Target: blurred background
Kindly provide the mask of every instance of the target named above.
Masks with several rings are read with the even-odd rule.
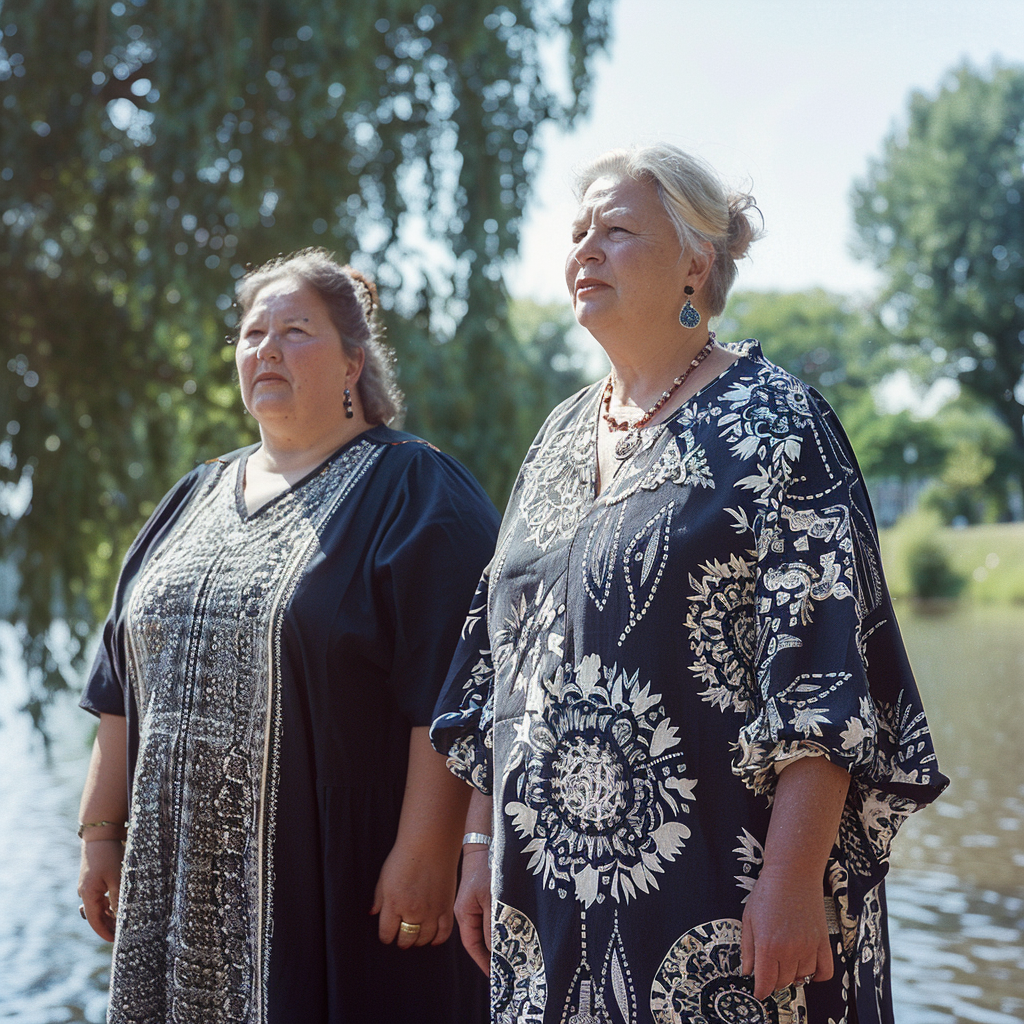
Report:
[[[759,337],[768,356],[819,389],[838,410],[860,459],[878,515],[888,576],[951,790],[907,823],[896,845],[889,893],[898,1023],[1017,1024],[1024,1019],[1024,158],[1024,6],[1019,1],[805,0],[378,0],[361,4],[288,0],[0,0],[0,729],[0,1019],[42,1024],[103,1020],[109,950],[78,917],[76,811],[93,723],[74,706],[126,545],[169,485],[197,462],[256,438],[233,382],[234,283],[249,265],[308,244],[326,245],[377,279],[408,405],[406,426],[466,462],[501,508],[532,435],[554,403],[603,373],[602,353],[575,327],[563,283],[573,164],[613,147],[663,138],[699,155],[758,198],[766,227],[715,330],[723,342]]]

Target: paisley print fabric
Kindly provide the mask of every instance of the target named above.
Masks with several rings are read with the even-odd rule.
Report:
[[[807,1024],[803,986],[788,988],[775,993],[762,1002],[753,996],[753,978],[740,976],[741,960],[741,922],[733,920],[716,920],[692,929],[680,937],[668,952],[657,973],[651,992],[651,1010],[656,1024],[675,1024],[681,1020],[697,1024],[716,1024],[723,1021],[751,1024]]]
[[[280,617],[317,543],[318,530],[382,450],[366,445],[349,449],[306,486],[286,493],[258,516],[239,516],[235,473],[218,473],[193,500],[177,531],[189,541],[164,545],[149,561],[135,584],[127,614],[128,676],[142,723],[130,819],[133,823],[123,865],[120,916],[113,957],[109,1021],[169,1020],[262,1020],[264,1013],[273,903],[273,863],[268,838],[274,834],[280,743]]]
[[[862,479],[838,422],[820,396],[769,362],[750,341],[736,362],[661,425],[643,430],[640,448],[596,497],[596,440],[601,384],[587,389],[554,410],[529,451],[506,513],[494,558],[483,576],[438,708],[432,736],[454,772],[494,798],[493,894],[495,901],[493,1012],[502,1021],[512,1005],[543,1024],[718,1022],[869,1024],[891,1020],[883,883],[891,841],[904,817],[936,796],[944,786],[882,575],[873,521]],[[793,757],[824,756],[848,769],[854,779],[822,890],[836,961],[834,980],[779,992],[763,1004],[753,999],[751,980],[739,976],[739,931],[744,905],[760,870],[778,768]]]
[[[455,940],[403,953],[380,943],[370,908],[382,864],[395,842],[405,785],[411,727],[428,725],[470,596],[493,546],[498,515],[463,467],[418,439],[376,426],[345,446],[316,471],[251,514],[245,508],[242,487],[248,450],[217,459],[188,475],[163,501],[129,552],[82,705],[93,712],[127,715],[131,821],[125,854],[109,1004],[109,1021],[190,1024],[358,1024],[369,1019],[439,1024],[485,1020],[486,981]]]

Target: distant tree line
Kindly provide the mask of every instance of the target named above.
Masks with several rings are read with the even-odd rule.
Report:
[[[737,292],[730,299],[720,330],[728,338],[753,337],[761,340],[766,356],[817,389],[837,411],[870,485],[898,481],[947,522],[959,518],[966,522],[993,521],[1008,518],[1020,500],[1020,467],[1011,430],[988,404],[965,388],[933,414],[923,419],[907,408],[890,411],[880,399],[887,383],[898,377],[909,400],[935,382],[940,375],[931,349],[902,339],[883,325],[876,307],[817,289],[804,292]],[[888,512],[878,501],[876,512]]]
[[[965,64],[949,73],[934,98],[916,91],[909,101],[909,119],[885,140],[882,152],[852,194],[862,253],[884,273],[887,284],[877,303],[880,320],[915,359],[909,363],[924,384],[944,377],[959,384],[962,398],[940,416],[937,427],[947,438],[947,453],[939,475],[947,490],[946,513],[989,518],[1006,515],[1009,494],[1019,494],[1024,462],[1024,67],[995,64],[985,72]],[[964,491],[972,490],[979,501],[975,510]]]

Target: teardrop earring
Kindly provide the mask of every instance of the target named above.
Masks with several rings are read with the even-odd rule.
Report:
[[[350,389],[346,387],[343,393],[343,403],[346,418],[353,418],[354,415]]]
[[[701,316],[699,312],[692,304],[688,296],[686,302],[679,313],[679,321],[682,326],[689,329],[695,328],[701,323]],[[692,286],[686,285],[683,291],[689,296],[695,292]]]

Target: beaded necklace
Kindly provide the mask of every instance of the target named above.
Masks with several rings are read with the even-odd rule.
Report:
[[[612,394],[612,378],[610,374],[601,399],[604,407],[602,418],[613,431],[626,431],[626,435],[616,443],[614,452],[617,459],[624,460],[633,455],[641,443],[640,430],[647,425],[665,404],[710,353],[714,347],[715,333],[711,331],[707,342],[682,374],[676,377],[669,389],[664,392],[655,404],[638,420],[632,423],[619,421],[610,415],[610,406]]]

